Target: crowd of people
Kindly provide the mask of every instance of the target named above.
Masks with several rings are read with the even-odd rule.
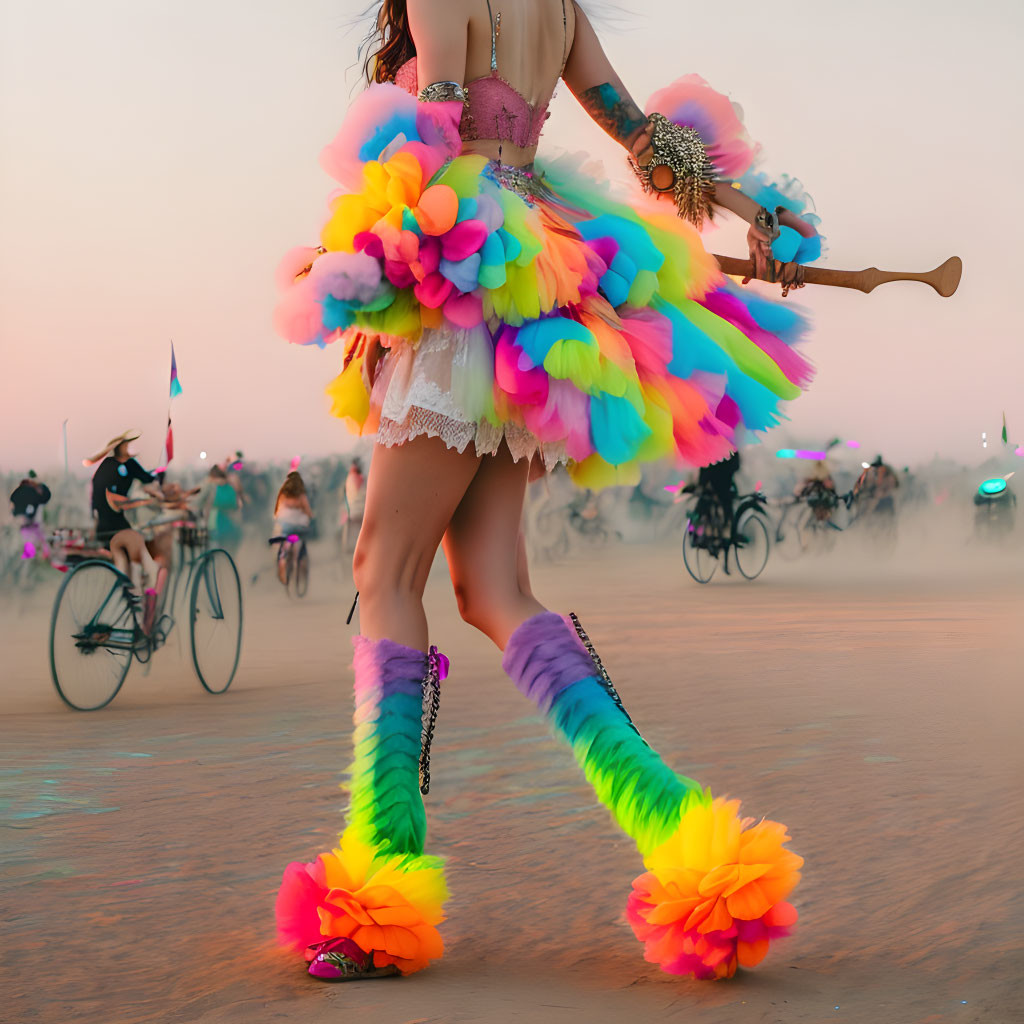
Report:
[[[185,514],[207,529],[210,544],[237,555],[246,536],[300,536],[305,542],[330,532],[337,557],[351,558],[365,513],[367,477],[361,457],[315,464],[307,471],[278,471],[252,468],[237,452],[210,467],[202,478],[185,475],[189,485],[145,469],[130,449],[137,436],[128,432],[112,439],[87,462],[94,468],[88,499],[89,521],[86,525],[64,506],[54,513],[52,489],[30,469],[9,495],[11,519],[17,533],[20,560],[45,560],[63,569],[60,540],[53,542],[56,528],[78,525],[79,529],[57,531],[82,535],[109,554],[144,597],[148,589],[158,593],[170,555],[174,525]],[[661,492],[697,496],[704,520],[727,530],[739,491],[738,479],[747,467],[737,452],[701,470],[686,484],[662,487],[668,469],[647,474],[635,488],[620,488],[618,496],[555,486],[555,476],[536,481],[533,490],[546,509],[542,525],[528,509],[524,522],[527,542],[539,557],[559,557],[572,545],[530,535],[535,528],[551,533],[553,519],[567,536],[573,535],[573,525],[590,540],[645,536],[643,522],[661,514],[668,522],[670,503]],[[884,525],[895,521],[899,508],[927,496],[926,474],[912,474],[908,468],[897,470],[880,455],[858,467],[858,475],[828,459],[817,459],[788,486],[781,471],[762,485],[776,504],[804,503],[822,528],[837,530],[836,513],[844,503],[854,517]],[[982,491],[975,473],[961,468],[962,483],[935,483],[939,499],[958,488],[974,501],[980,533],[997,521],[1002,537],[1015,519],[1016,501],[1010,472]],[[632,520],[636,529],[623,529]]]
[[[273,498],[266,495],[275,471],[250,469],[239,452],[211,466],[202,479],[186,472],[187,485],[171,477],[169,469],[147,471],[131,448],[140,435],[129,431],[116,436],[83,463],[92,470],[85,519],[67,502],[44,523],[44,510],[53,497],[50,488],[30,469],[9,495],[12,526],[17,532],[21,561],[42,560],[64,572],[68,553],[81,558],[86,552],[108,558],[131,581],[130,594],[148,609],[156,605],[168,573],[177,528],[188,523],[205,529],[209,544],[237,556],[245,538],[260,532],[270,538],[284,534],[304,538],[315,536],[317,519],[314,507],[318,494],[325,511],[337,500],[339,508],[335,533],[338,551],[351,555],[363,519],[366,479],[360,458],[350,458],[345,475],[325,472],[323,464],[312,466],[313,484],[296,467],[286,472]]]

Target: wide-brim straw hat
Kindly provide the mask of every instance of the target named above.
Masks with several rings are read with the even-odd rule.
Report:
[[[141,436],[140,432],[128,430],[110,440],[104,448],[97,454],[87,459],[83,459],[83,465],[87,467],[95,465],[113,453],[120,444],[136,440]]]

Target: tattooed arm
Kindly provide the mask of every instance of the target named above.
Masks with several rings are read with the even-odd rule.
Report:
[[[653,156],[647,117],[629,94],[610,62],[591,24],[580,7],[574,3],[575,29],[571,50],[562,77],[591,118],[608,134],[629,151],[640,166],[646,166]],[[731,182],[719,180],[715,186],[714,205],[730,211],[749,224],[748,245],[760,276],[764,275],[771,259],[771,234],[755,224],[762,207],[746,195],[731,186]],[[659,190],[671,189],[674,178],[673,172],[666,166],[654,170],[653,183]],[[814,233],[812,228],[785,210],[779,220],[803,234]],[[794,278],[793,264],[786,264],[781,283],[799,287]]]
[[[588,114],[603,130],[627,149],[631,149],[647,127],[647,118],[629,94],[607,57],[593,28],[583,11],[577,6],[575,10],[575,30],[572,45],[563,75],[564,80]]]
[[[566,83],[592,119],[630,152],[642,167],[654,156],[649,143],[648,119],[628,92],[612,66],[592,26],[583,11],[575,6],[576,24],[572,46],[563,76]],[[731,211],[752,225],[761,207],[744,194],[732,188],[729,182],[719,181],[715,190],[715,204]],[[660,188],[672,188],[672,171],[663,167],[655,171],[655,184]],[[663,174],[662,181],[658,180],[659,171]]]

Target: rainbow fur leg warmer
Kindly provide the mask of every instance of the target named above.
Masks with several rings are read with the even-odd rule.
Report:
[[[636,731],[595,655],[590,654],[573,626],[555,613],[542,613],[522,624],[510,638],[502,665],[521,691],[543,710],[557,733],[568,742],[601,802],[608,808],[621,828],[636,842],[647,871],[634,881],[626,912],[631,928],[645,946],[645,958],[670,973],[709,979],[733,976],[738,966],[753,967],[765,956],[771,940],[786,935],[796,920],[796,910],[785,901],[798,882],[802,859],[784,847],[789,837],[783,824],[738,817],[739,801],[715,800],[695,782],[672,772]]]
[[[348,824],[337,849],[319,855],[313,863],[292,863],[286,868],[275,906],[281,943],[312,958],[310,946],[325,939],[348,938],[373,957],[374,968],[394,965],[403,974],[413,973],[443,954],[443,945],[437,926],[444,918],[442,906],[447,897],[442,859],[423,855],[427,822],[419,786],[424,681],[437,669],[437,653],[426,654],[385,639],[374,642],[358,635],[354,640],[355,700],[354,762],[351,768],[351,798]]]

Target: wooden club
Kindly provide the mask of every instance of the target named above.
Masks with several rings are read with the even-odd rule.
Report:
[[[848,271],[808,266],[804,267],[804,283],[855,289],[868,293],[881,284],[898,281],[917,281],[930,285],[940,296],[949,297],[957,291],[962,275],[962,260],[954,256],[932,271],[925,273],[908,273],[883,271],[873,267],[858,271]],[[724,274],[745,277],[756,277],[752,260],[714,255]],[[776,262],[776,277],[781,270],[782,264]]]

